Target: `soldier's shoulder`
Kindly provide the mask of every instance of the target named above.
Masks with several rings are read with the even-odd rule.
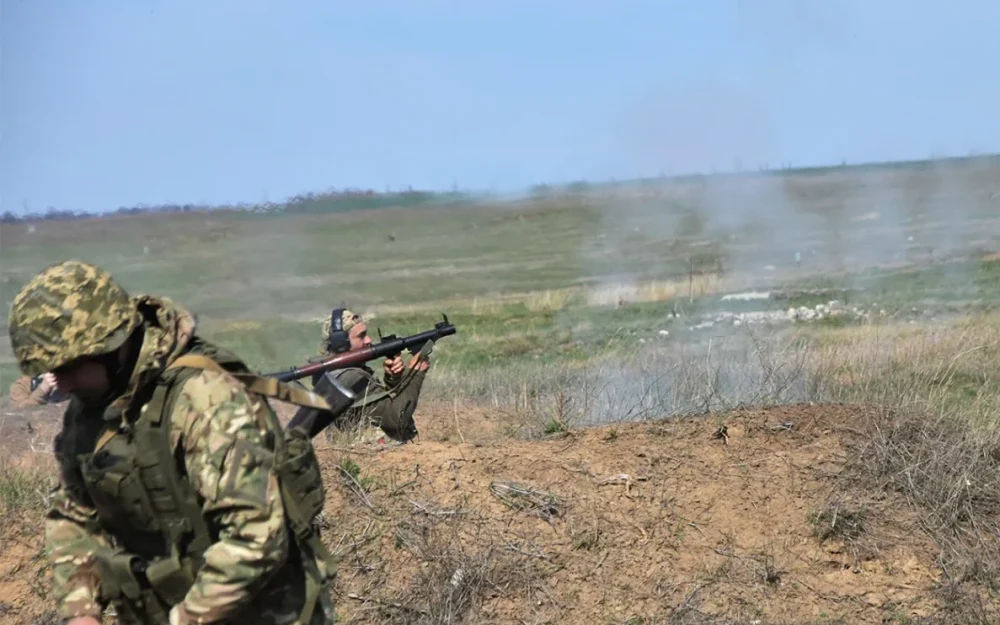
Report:
[[[182,381],[178,389],[173,406],[171,418],[172,422],[183,429],[193,427],[197,421],[207,417],[219,427],[227,427],[222,423],[229,423],[234,419],[253,418],[253,400],[242,383],[230,374],[207,370],[199,370]]]
[[[338,383],[348,388],[356,394],[365,392],[365,390],[377,385],[377,381],[371,371],[360,367],[352,367],[333,372],[329,372],[325,375],[335,378]]]
[[[334,370],[324,374],[333,377],[342,382],[360,380],[364,379],[369,380],[373,379],[374,375],[374,371],[366,366],[357,366]]]

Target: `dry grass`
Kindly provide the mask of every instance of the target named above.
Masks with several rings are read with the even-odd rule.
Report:
[[[949,611],[939,619],[919,622],[985,625],[994,616],[1000,569],[1000,375],[1000,315],[956,318],[936,325],[894,325],[875,323],[841,329],[797,329],[758,333],[748,330],[701,344],[689,344],[604,357],[594,362],[479,373],[462,380],[447,380],[470,395],[489,402],[504,417],[508,434],[531,439],[594,424],[685,414],[709,413],[732,408],[802,402],[863,404],[875,408],[853,452],[850,469],[843,478],[877,492],[898,492],[924,513],[923,526],[941,548],[940,563],[945,576],[938,590]],[[865,508],[832,501],[829,508],[813,514],[818,535],[843,540],[856,552],[864,549]]]
[[[947,609],[939,618],[899,622],[985,624],[994,618],[1000,557],[1000,400],[996,386],[999,381],[1000,316],[991,314],[954,319],[934,325],[897,325],[876,323],[844,328],[797,328],[766,332],[747,330],[701,343],[607,355],[586,363],[528,366],[514,370],[467,372],[465,377],[438,381],[493,407],[507,435],[534,439],[597,424],[797,402],[852,403],[875,408],[854,448],[843,492],[858,488],[900,493],[923,514],[923,527],[939,546],[944,580],[937,589]],[[868,514],[865,504],[833,499],[827,508],[814,512],[812,519],[819,539],[844,541],[857,558],[877,546],[867,538]],[[762,556],[751,560],[764,573],[777,565]],[[721,622],[708,619],[684,621],[674,614],[661,622]]]
[[[632,284],[615,284],[587,289],[585,293],[587,306],[603,306],[658,302],[680,299],[688,300],[718,293],[724,290],[726,284],[720,274],[713,273],[709,274],[693,274],[687,279],[646,281]]]
[[[35,425],[29,420],[20,425],[15,425],[13,419],[0,416],[0,430],[5,440],[0,440],[0,451],[0,523],[15,523],[25,517],[38,514],[43,506],[49,491],[54,484],[55,462],[52,453],[52,440],[54,424]]]
[[[427,379],[427,395],[457,397],[543,425],[553,420],[576,426],[722,411],[742,406],[761,406],[803,402],[844,402],[896,407],[949,416],[988,430],[1000,427],[1000,359],[1000,315],[983,315],[934,324],[899,325],[877,322],[842,328],[798,326],[772,329],[745,326],[687,341],[667,341],[659,345],[605,351],[586,361],[531,362],[477,369],[440,369]]]
[[[442,310],[453,311],[467,311],[473,315],[494,315],[512,306],[523,306],[526,311],[533,313],[558,312],[575,302],[591,307],[620,306],[630,304],[664,302],[676,300],[686,301],[722,292],[731,285],[718,273],[700,273],[684,279],[602,283],[596,286],[583,286],[515,292],[493,293],[483,296],[424,299],[413,303],[397,304],[371,304],[358,311],[370,320],[380,316],[401,316],[432,313]],[[310,316],[309,321],[322,322],[326,316]]]
[[[525,554],[515,539],[495,530],[502,522],[479,508],[445,506],[429,497],[424,479],[417,473],[400,480],[370,477],[352,458],[342,457],[336,463],[340,484],[348,494],[339,510],[342,525],[362,528],[360,533],[331,531],[340,537],[335,541],[334,552],[340,561],[338,587],[356,589],[337,596],[337,603],[351,613],[350,622],[427,625],[478,622],[470,619],[477,614],[482,602],[522,591],[536,582],[542,575],[537,561]]]
[[[996,593],[1000,574],[1000,402],[997,352],[1000,330],[995,316],[959,320],[935,328],[867,328],[844,332],[821,350],[826,376],[823,394],[833,398],[878,406],[855,450],[852,469],[847,475],[876,490],[898,492],[925,512],[923,525],[941,547],[940,564],[946,578],[939,589],[956,611],[948,616],[956,623],[988,623],[983,593]]]
[[[874,323],[850,328],[797,327],[765,332],[747,328],[695,342],[607,354],[590,362],[528,365],[516,369],[472,371],[429,379],[489,408],[501,425],[500,434],[522,438],[566,436],[584,426],[806,401],[863,404],[871,416],[856,433],[839,494],[809,516],[818,541],[842,541],[857,560],[880,545],[871,535],[870,504],[878,507],[879,493],[897,493],[921,513],[921,525],[939,546],[943,578],[937,589],[945,611],[934,619],[886,620],[903,623],[983,625],[994,618],[1000,559],[1000,433],[996,387],[999,379],[1000,316],[987,315],[956,319],[931,326]],[[334,540],[353,593],[338,597],[338,604],[354,606],[354,622],[429,623],[480,622],[482,605],[502,606],[504,597],[546,592],[540,581],[552,572],[545,551],[500,528],[510,520],[472,506],[440,503],[414,491],[420,475],[374,478],[344,456],[327,477],[346,495],[350,508],[368,520],[351,524],[364,530]],[[766,547],[719,546],[726,565],[705,573],[704,588],[654,618],[632,618],[626,623],[764,623],[749,613],[722,620],[700,610],[705,593],[721,584],[767,587],[780,585],[785,564]],[[47,485],[39,462],[1,467],[0,484],[4,520],[38,512]],[[528,493],[517,501],[558,516],[559,503],[534,489],[508,485],[502,494]],[[584,527],[570,539],[581,551],[601,551],[602,529]],[[350,447],[362,432],[338,432],[317,448]],[[860,489],[872,493],[872,501],[853,500],[845,495]],[[518,504],[510,507],[510,515],[535,514]],[[398,553],[391,559],[379,554],[389,547]]]
[[[1000,315],[990,314],[955,319],[939,324],[886,325],[878,324],[833,330],[823,334],[818,341],[817,358],[824,391],[831,399],[863,401],[884,406],[956,418],[990,430],[1000,425],[1000,395],[998,391],[1000,368],[997,358],[1000,353]]]
[[[51,485],[48,472],[39,465],[26,465],[20,462],[5,461],[0,462],[0,521],[7,523],[19,518],[26,513],[35,512],[41,509],[48,489]]]
[[[418,509],[393,528],[396,541],[414,561],[422,564],[404,589],[377,603],[380,623],[422,625],[471,622],[467,618],[476,611],[482,601],[498,597],[517,589],[524,589],[539,575],[528,558],[523,557],[512,543],[497,542],[493,536],[481,531],[483,524],[467,523],[448,510],[437,510],[421,515]]]
[[[896,409],[887,408],[877,413],[854,451],[854,461],[844,477],[856,479],[870,488],[900,493],[912,504],[924,511],[923,526],[942,549],[938,560],[944,577],[938,589],[957,623],[993,623],[986,605],[994,603],[1000,577],[1000,432],[994,429],[970,429],[968,422],[949,416],[901,407]]]
[[[578,294],[579,290],[574,288],[566,288],[562,289],[551,289],[521,293],[510,293],[498,296],[472,298],[471,302],[466,302],[472,315],[490,315],[498,313],[506,307],[520,305],[530,312],[555,312],[564,309]]]

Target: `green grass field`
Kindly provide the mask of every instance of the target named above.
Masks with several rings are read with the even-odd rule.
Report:
[[[516,201],[446,201],[406,207],[358,206],[326,211],[315,202],[296,212],[261,214],[229,211],[145,214],[98,219],[3,224],[0,233],[0,297],[4,318],[14,293],[35,271],[64,258],[78,258],[106,266],[130,291],[167,295],[198,314],[205,334],[235,348],[260,370],[271,370],[301,363],[317,350],[320,319],[341,302],[374,317],[371,325],[397,335],[427,328],[445,311],[460,333],[441,342],[435,352],[438,374],[430,392],[485,395],[491,379],[528,376],[539,383],[562,365],[574,369],[657,350],[705,349],[707,332],[688,329],[714,314],[776,311],[838,299],[850,306],[883,311],[887,320],[975,311],[988,313],[1000,298],[1000,261],[985,256],[1000,248],[1000,160],[994,159],[862,169],[832,169],[748,177],[657,181],[546,192]],[[778,300],[719,301],[723,292],[777,288],[803,291]],[[17,372],[6,340],[0,347],[0,375],[5,386]],[[831,328],[863,321],[839,317],[812,325]],[[720,324],[707,333],[720,341]]]

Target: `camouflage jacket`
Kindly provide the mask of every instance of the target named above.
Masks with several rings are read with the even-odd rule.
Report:
[[[248,394],[241,383],[227,373],[201,370],[182,383],[169,417],[168,440],[177,454],[178,469],[187,475],[215,542],[204,551],[202,563],[187,594],[170,615],[171,625],[219,623],[272,624],[294,623],[303,602],[303,582],[294,541],[287,529],[281,495],[270,463],[255,461],[271,450],[260,414],[268,408],[261,398]],[[64,415],[63,427],[54,444],[61,479],[52,496],[45,524],[45,537],[53,568],[53,592],[60,618],[91,616],[99,619],[106,602],[101,594],[102,580],[96,554],[112,546],[115,539],[95,524],[97,511],[82,479],[81,454],[92,452],[101,431],[107,429],[140,390],[161,375],[167,365],[180,355],[195,333],[195,318],[165,298],[137,297],[145,317],[145,334],[140,354],[126,393],[100,414],[73,399]],[[333,607],[325,591],[310,623],[333,623]],[[326,562],[317,560],[314,565],[326,576]]]
[[[400,441],[409,441],[417,435],[413,414],[417,406],[426,372],[405,369],[403,374],[394,376],[386,374],[381,382],[370,367],[363,366],[331,371],[323,375],[334,376],[339,382],[353,391],[358,398],[353,407],[342,415],[336,423],[338,428],[370,424],[380,428],[392,439]]]

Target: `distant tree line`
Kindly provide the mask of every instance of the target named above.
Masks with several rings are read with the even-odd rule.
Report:
[[[300,194],[280,202],[240,203],[220,205],[184,204],[141,205],[98,213],[51,208],[43,213],[35,212],[19,215],[7,210],[0,213],[0,223],[99,218],[155,213],[213,212],[284,213],[319,214],[392,207],[403,208],[429,207],[483,199],[485,195],[458,191],[457,186],[448,192],[421,191],[410,188],[404,191],[378,193],[374,190],[350,189]],[[977,163],[994,166],[1000,162],[1000,154],[974,155],[969,156],[880,163],[843,164],[831,166],[794,168],[790,164],[783,164],[780,172],[763,166],[760,172],[735,171],[730,173],[677,175],[621,181],[615,180],[593,183],[582,180],[559,185],[537,184],[528,189],[528,197],[534,200],[547,200],[620,191],[627,188],[650,189],[668,183],[682,181],[706,181],[713,178],[739,178],[766,175],[797,176],[815,174],[836,170],[920,169],[941,166],[959,166]]]
[[[68,220],[98,218],[157,213],[179,213],[213,211],[261,213],[327,213],[388,207],[414,207],[441,204],[469,199],[468,195],[457,191],[445,192],[418,191],[411,189],[398,192],[379,193],[373,190],[333,190],[324,192],[299,194],[281,202],[245,202],[221,205],[214,205],[186,203],[182,204],[172,203],[157,205],[142,204],[99,213],[80,210],[57,209],[51,206],[46,212],[32,212],[24,214],[16,214],[8,210],[0,213],[0,223],[27,222],[45,220]]]

